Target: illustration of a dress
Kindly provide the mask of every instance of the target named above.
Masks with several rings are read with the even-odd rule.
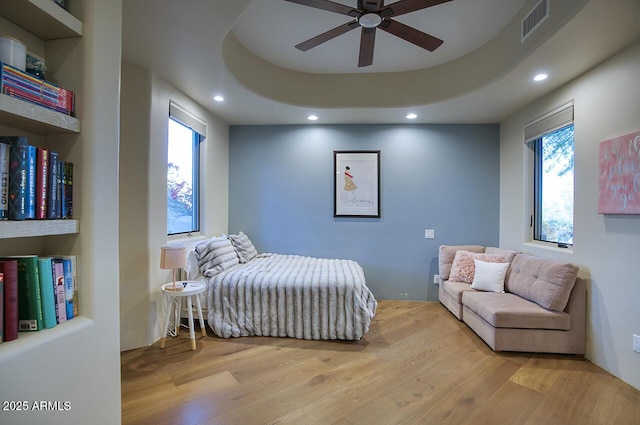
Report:
[[[350,167],[347,166],[345,171],[344,174],[345,182],[344,186],[344,190],[349,192],[357,189],[357,187],[353,180],[353,175],[349,174]]]

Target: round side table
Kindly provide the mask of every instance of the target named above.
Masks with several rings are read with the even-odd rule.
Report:
[[[192,350],[196,350],[195,334],[194,329],[192,305],[192,297],[195,297],[195,299],[202,336],[206,336],[206,330],[203,318],[199,294],[203,293],[206,289],[205,283],[200,281],[176,281],[176,286],[184,288],[180,291],[174,291],[170,289],[173,287],[173,282],[164,284],[161,289],[166,306],[165,315],[163,322],[163,334],[160,344],[160,348],[164,348],[166,337],[168,330],[169,322],[171,315],[172,305],[176,304],[176,315],[179,316],[183,300],[186,300],[187,306],[191,345]]]

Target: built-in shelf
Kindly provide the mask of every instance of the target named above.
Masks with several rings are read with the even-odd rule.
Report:
[[[0,0],[0,15],[44,40],[48,40],[64,38],[81,37],[83,32],[83,23],[53,1],[51,0]]]
[[[35,332],[20,332],[17,339],[0,344],[0,364],[10,359],[17,357],[26,352],[34,349],[43,344],[63,337],[90,327],[94,322],[90,319],[83,316],[79,316],[64,322],[51,329],[46,329]]]
[[[79,133],[81,128],[80,121],[76,118],[50,109],[3,94],[0,94],[0,124],[23,129],[29,131],[41,134]]]
[[[35,220],[13,221],[0,221],[0,239],[46,236],[70,234],[79,233],[79,221],[72,219],[59,219],[57,220]]]

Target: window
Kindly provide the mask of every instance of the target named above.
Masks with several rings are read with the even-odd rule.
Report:
[[[197,232],[200,228],[199,217],[199,186],[200,164],[199,154],[201,141],[205,138],[201,132],[206,132],[206,126],[200,121],[190,115],[172,103],[170,107],[170,116],[168,122],[167,189],[167,231],[168,235]],[[203,127],[198,127],[198,123]]]
[[[573,244],[574,180],[574,141],[573,104],[560,108],[537,121],[525,127],[525,136],[533,157],[533,207],[531,217],[532,238],[536,241],[554,243],[561,247],[566,247]]]

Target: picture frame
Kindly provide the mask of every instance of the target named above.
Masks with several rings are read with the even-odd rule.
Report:
[[[380,150],[368,150],[366,151],[334,151],[334,217],[349,217],[380,218]]]

